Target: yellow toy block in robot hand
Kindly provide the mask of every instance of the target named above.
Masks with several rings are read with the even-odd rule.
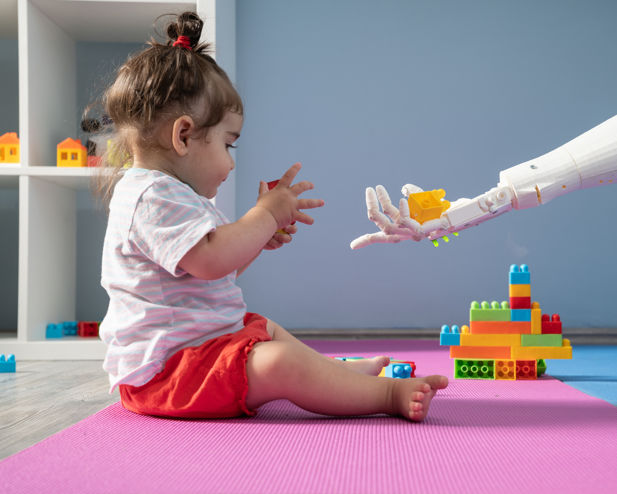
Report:
[[[408,199],[409,210],[411,218],[417,221],[421,224],[432,219],[438,219],[444,211],[450,207],[450,202],[443,199],[446,194],[445,189],[434,189],[436,190],[418,192],[409,194]]]

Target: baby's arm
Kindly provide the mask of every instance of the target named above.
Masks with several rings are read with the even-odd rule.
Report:
[[[221,226],[206,235],[192,248],[188,251],[179,263],[179,267],[194,276],[203,279],[217,279],[246,266],[258,255],[277,230],[284,228],[296,221],[311,225],[314,219],[299,210],[323,207],[323,201],[316,199],[298,199],[301,194],[313,188],[313,183],[304,181],[291,185],[300,168],[300,164],[296,163],[285,173],[276,187],[270,191],[261,194],[255,206],[235,222]]]

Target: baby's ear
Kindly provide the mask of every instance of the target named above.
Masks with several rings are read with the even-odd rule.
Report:
[[[185,156],[188,152],[189,139],[190,139],[195,131],[195,124],[192,118],[187,115],[182,115],[175,120],[172,129],[172,144],[176,152],[181,156]]]

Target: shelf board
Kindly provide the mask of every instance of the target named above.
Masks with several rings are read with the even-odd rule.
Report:
[[[144,43],[154,34],[153,25],[157,16],[170,13],[178,13],[188,10],[195,11],[197,2],[166,0],[133,0],[129,2],[122,0],[52,0],[31,0],[41,11],[75,40],[97,42],[133,42]]]
[[[27,341],[20,340],[16,338],[0,338],[0,353],[9,354],[15,354],[19,366],[19,360],[101,360],[105,357],[106,348],[105,344],[98,338],[89,338],[65,337],[60,339],[33,340]]]
[[[100,169],[91,167],[73,167],[39,166],[22,166],[18,164],[0,164],[0,187],[18,187],[19,176],[27,176],[40,178],[59,185],[78,190],[85,190],[89,188],[93,177],[100,171]]]

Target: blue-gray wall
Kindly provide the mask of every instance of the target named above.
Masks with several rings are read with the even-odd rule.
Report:
[[[412,182],[426,189],[445,188],[449,200],[477,195],[497,184],[499,171],[549,151],[617,113],[617,2],[606,0],[443,1],[295,0],[237,0],[237,83],[246,105],[245,125],[237,153],[237,211],[242,214],[254,204],[259,179],[274,179],[296,160],[304,164],[301,176],[316,183],[312,196],[324,198],[327,206],[314,212],[315,225],[301,228],[292,244],[276,252],[266,252],[240,280],[250,307],[291,328],[439,327],[442,323],[466,324],[470,300],[507,300],[509,264],[528,263],[532,272],[532,296],[547,313],[559,312],[566,327],[617,327],[615,229],[617,188],[611,186],[577,192],[535,209],[514,212],[463,233],[448,245],[434,248],[429,242],[371,246],[356,252],[349,249],[350,240],[375,228],[366,218],[364,187],[383,184],[396,199],[403,184]]]

